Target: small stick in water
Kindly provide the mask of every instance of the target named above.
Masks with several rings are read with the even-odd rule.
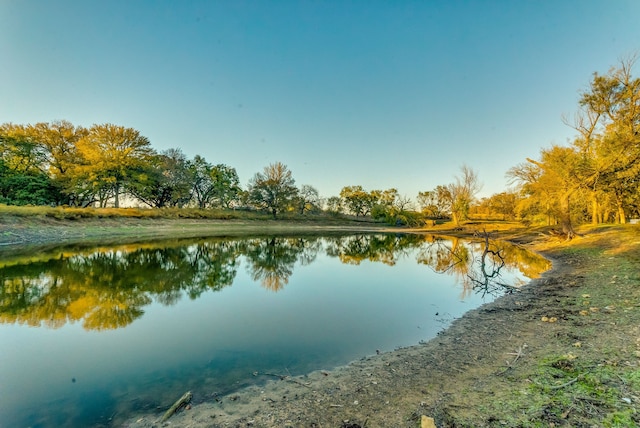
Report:
[[[180,408],[187,405],[191,401],[192,397],[192,392],[188,391],[169,408],[165,413],[160,422],[164,422],[167,420]]]

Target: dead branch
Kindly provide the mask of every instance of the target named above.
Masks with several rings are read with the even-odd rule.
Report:
[[[516,352],[512,353],[507,353],[507,355],[512,355],[516,356],[512,362],[507,361],[507,367],[502,371],[498,373],[497,374],[497,375],[501,375],[505,373],[512,368],[515,363],[517,362],[520,357],[524,355],[524,350],[529,346],[525,343],[516,350]]]
[[[580,375],[573,379],[572,379],[569,381],[560,385],[546,387],[551,390],[556,390],[561,389],[570,385],[578,381],[579,379],[582,375]]]

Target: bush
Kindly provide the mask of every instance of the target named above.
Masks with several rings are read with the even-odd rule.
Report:
[[[33,175],[25,174],[14,174],[1,177],[0,186],[0,202],[12,205],[17,205],[21,206],[28,205],[47,205],[56,204],[61,200],[62,196],[59,190],[46,175],[42,174]]]

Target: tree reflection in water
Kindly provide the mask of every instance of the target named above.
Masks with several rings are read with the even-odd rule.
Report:
[[[242,256],[246,261],[249,275],[267,289],[276,292],[287,285],[296,265],[310,265],[322,251],[346,264],[360,264],[365,261],[393,266],[400,259],[416,254],[416,261],[429,267],[436,272],[453,276],[462,287],[463,297],[474,290],[495,293],[505,289],[499,280],[501,272],[519,270],[527,277],[534,278],[550,267],[549,262],[541,257],[514,245],[488,240],[471,242],[458,239],[412,234],[360,234],[347,236],[313,237],[260,237],[248,239],[209,239],[197,241],[179,241],[66,251],[39,256],[37,261],[5,260],[0,270],[0,322],[57,328],[69,322],[80,322],[86,330],[107,330],[126,326],[144,314],[144,307],[155,301],[165,305],[173,305],[183,296],[195,299],[205,292],[218,291],[233,284]],[[512,288],[521,284],[505,284]]]
[[[271,237],[255,239],[247,242],[245,254],[253,280],[260,281],[265,288],[274,291],[280,291],[288,282],[289,278],[292,274],[294,265],[298,258],[298,253],[301,252],[294,242],[284,238]]]
[[[503,241],[492,240],[487,232],[480,235],[482,240],[466,241],[453,237],[446,238],[433,236],[429,239],[429,243],[421,248],[418,257],[418,262],[428,265],[436,272],[454,276],[458,284],[462,285],[461,299],[466,297],[474,291],[483,295],[490,294],[496,296],[512,292],[527,282],[522,280],[518,282],[509,284],[502,280],[504,273],[511,272],[518,270],[529,279],[537,278],[543,272],[551,268],[551,263],[542,257],[519,246]]]
[[[496,241],[490,241],[490,234],[485,231],[482,235],[484,240],[482,254],[475,260],[479,267],[476,269],[470,269],[468,276],[471,281],[474,290],[480,292],[483,296],[487,294],[496,295],[502,292],[512,292],[517,289],[517,286],[508,284],[501,280],[502,276],[500,271],[506,266],[504,250],[496,245]]]

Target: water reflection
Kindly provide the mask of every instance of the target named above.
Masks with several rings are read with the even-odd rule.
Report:
[[[79,322],[85,330],[107,330],[127,326],[144,314],[144,308],[153,302],[172,306],[184,296],[195,299],[207,291],[217,291],[232,285],[243,259],[250,276],[268,290],[278,292],[287,285],[296,265],[311,265],[320,253],[339,259],[344,264],[358,265],[365,261],[393,266],[400,258],[415,257],[417,263],[427,265],[435,272],[452,276],[462,288],[462,297],[474,291],[485,293],[500,293],[520,285],[501,281],[502,272],[521,271],[527,278],[534,278],[549,267],[548,261],[515,245],[496,241],[465,241],[455,238],[419,235],[374,234],[328,237],[260,237],[249,239],[211,239],[199,241],[178,241],[59,252],[43,255],[36,261],[6,260],[0,270],[0,322],[59,328],[67,323]]]
[[[484,295],[489,294],[495,296],[515,291],[527,281],[523,278],[517,279],[510,275],[508,281],[503,279],[504,274],[511,274],[518,271],[528,279],[536,278],[551,267],[551,263],[537,254],[509,242],[493,240],[487,235],[481,239],[466,241],[455,237],[445,238],[433,236],[426,238],[426,243],[421,245],[417,258],[418,263],[427,265],[437,273],[451,275],[458,284],[462,286],[461,299],[474,292]]]
[[[307,264],[313,262],[321,248],[321,242],[317,239],[271,237],[254,239],[247,241],[244,253],[249,265],[249,270],[254,281],[259,281],[266,289],[276,292],[282,289],[288,282],[290,277],[293,273],[294,266],[297,261]]]
[[[328,240],[327,251],[327,255],[338,257],[341,262],[347,264],[359,265],[363,261],[379,262],[391,266],[395,265],[397,260],[407,254],[407,250],[421,246],[427,238],[423,235],[398,235],[389,234],[385,235],[359,235],[344,237],[340,237]]]
[[[0,373],[0,425],[54,427],[121,425],[131,414],[169,405],[186,390],[193,391],[195,402],[209,400],[216,394],[224,395],[260,380],[252,372],[300,374],[341,365],[379,350],[388,350],[430,339],[455,318],[489,300],[483,294],[504,291],[504,285],[515,286],[549,267],[545,259],[504,243],[473,242],[423,235],[363,234],[346,236],[312,237],[263,236],[244,239],[224,238],[176,241],[97,248],[71,248],[0,260]]]

